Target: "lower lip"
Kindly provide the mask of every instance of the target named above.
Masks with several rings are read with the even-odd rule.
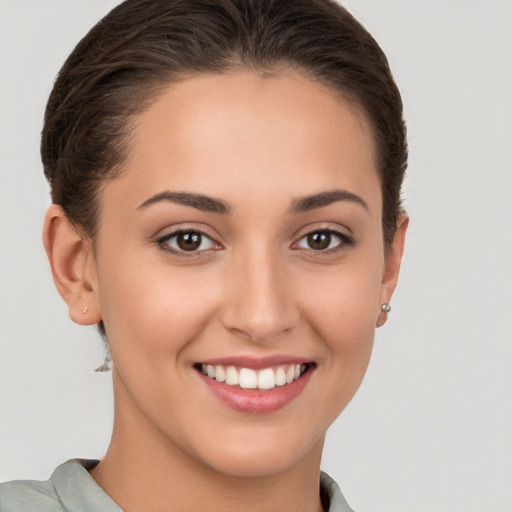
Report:
[[[304,389],[308,382],[314,368],[310,367],[299,379],[283,386],[277,386],[269,390],[265,390],[243,389],[237,386],[230,386],[224,383],[219,382],[202,374],[199,374],[203,381],[213,393],[218,398],[230,407],[241,412],[256,413],[268,413],[276,411],[285,406],[298,396]]]

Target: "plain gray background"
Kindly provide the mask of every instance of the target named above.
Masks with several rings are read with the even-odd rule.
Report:
[[[390,512],[511,512],[512,503],[512,1],[506,0],[352,0],[343,2],[379,41],[389,58],[404,99],[409,129],[411,155],[405,197],[411,221],[402,275],[388,324],[378,331],[373,358],[361,390],[328,434],[323,468],[336,478],[351,505],[359,511]],[[92,372],[102,361],[102,346],[94,330],[73,325],[52,283],[40,238],[42,218],[49,201],[38,150],[43,108],[54,77],[69,52],[90,27],[116,3],[112,0],[0,0],[0,170],[1,215],[0,236],[0,387],[0,480],[23,478],[46,479],[56,465],[71,457],[101,457],[108,444],[112,420],[111,376]]]

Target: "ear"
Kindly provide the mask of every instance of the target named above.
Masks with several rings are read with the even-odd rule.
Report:
[[[385,258],[380,294],[380,301],[378,315],[376,325],[378,327],[382,326],[386,322],[388,314],[380,309],[381,304],[389,304],[397,284],[401,263],[404,247],[406,231],[409,223],[408,215],[404,214],[399,217],[397,228],[392,242],[389,248]]]
[[[53,204],[48,210],[44,219],[43,236],[43,242],[49,261],[54,281],[61,296],[67,304],[70,318],[77,324],[86,325],[97,324],[101,319],[97,295],[95,258],[90,240],[79,235],[60,206]]]

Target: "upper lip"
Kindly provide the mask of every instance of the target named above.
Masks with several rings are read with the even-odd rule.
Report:
[[[216,366],[214,365],[230,366],[254,369],[255,370],[288,364],[306,364],[313,363],[313,361],[302,357],[287,355],[282,355],[278,354],[264,357],[242,356],[223,357],[204,360],[199,362],[200,364]]]

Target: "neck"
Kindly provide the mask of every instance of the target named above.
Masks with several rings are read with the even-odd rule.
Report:
[[[126,415],[126,407],[119,407],[116,399],[114,430],[111,443],[104,458],[90,473],[93,478],[125,512],[159,512],[207,510],[211,512],[226,512],[243,510],[249,512],[291,511],[296,512],[322,512],[319,492],[320,461],[323,444],[323,438],[294,466],[270,475],[240,476],[224,473],[207,466],[172,442],[145,420],[134,421],[135,410]]]

